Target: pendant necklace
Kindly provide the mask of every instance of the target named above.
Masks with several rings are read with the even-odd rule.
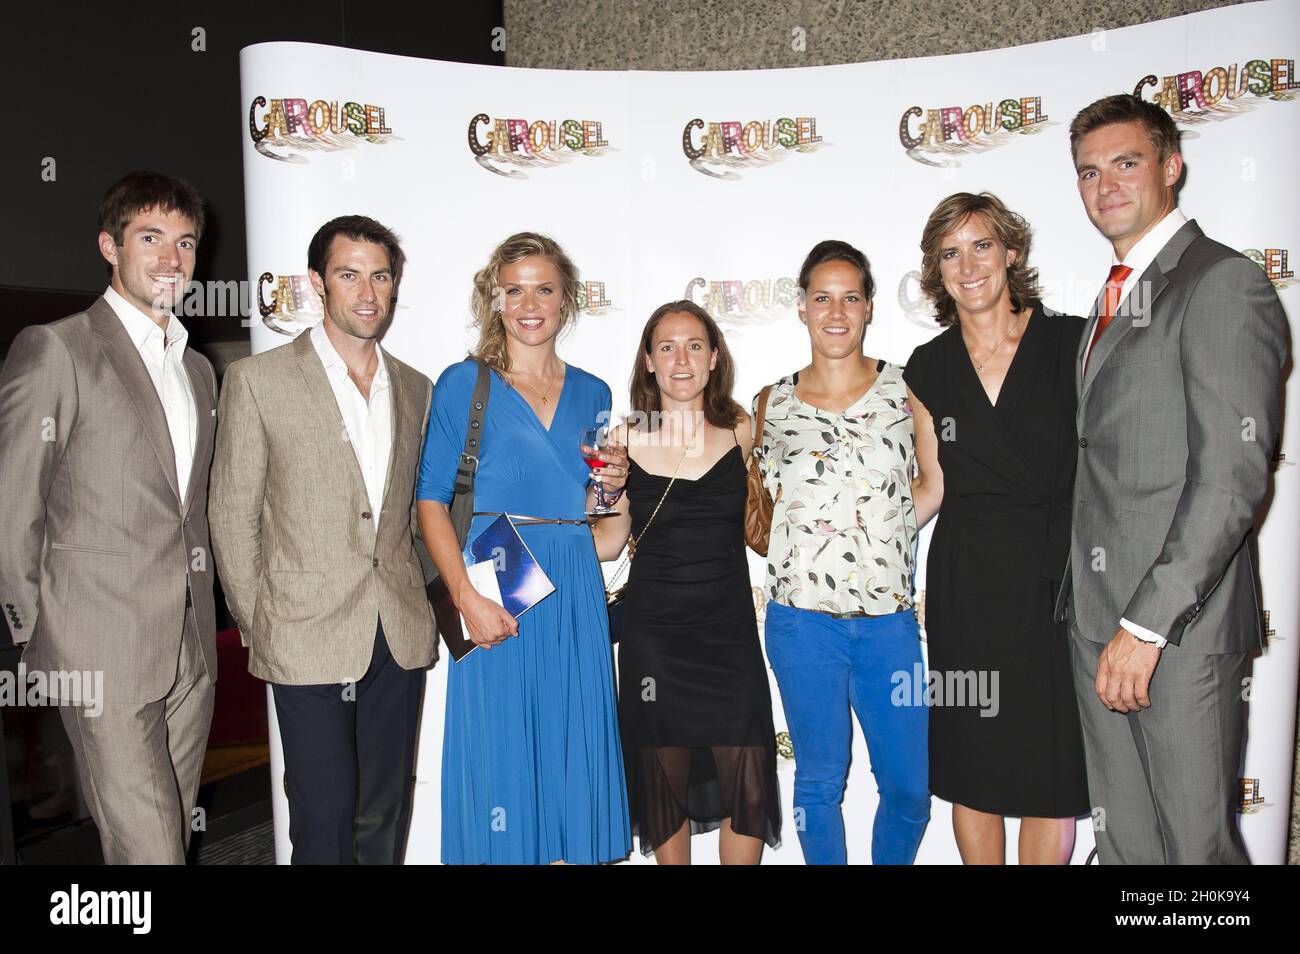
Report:
[[[978,362],[972,354],[971,360],[974,365],[978,374],[983,374],[988,362],[1016,328],[1020,323],[1018,317],[1007,332],[995,346],[987,352],[988,354],[984,362]]]
[[[522,383],[540,397],[544,407],[549,405],[549,397],[550,391],[555,387],[553,382],[551,386],[544,394],[527,382],[521,380]]]

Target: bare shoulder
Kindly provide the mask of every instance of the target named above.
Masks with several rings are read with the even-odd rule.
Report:
[[[750,414],[742,411],[740,418],[733,431],[737,443],[740,447],[743,455],[747,459],[751,453],[754,441],[753,428],[753,419]]]

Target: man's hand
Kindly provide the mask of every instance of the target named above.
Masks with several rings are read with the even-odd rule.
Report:
[[[1121,627],[1100,655],[1094,689],[1102,703],[1111,710],[1121,712],[1134,712],[1150,707],[1149,685],[1162,651],[1154,644],[1139,639],[1126,629]]]

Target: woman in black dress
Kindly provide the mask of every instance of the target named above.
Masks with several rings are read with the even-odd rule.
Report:
[[[932,213],[922,237],[922,286],[947,330],[913,352],[904,374],[914,412],[918,474],[912,489],[918,527],[938,512],[927,565],[925,617],[930,669],[930,786],[933,794],[953,803],[953,826],[965,863],[1004,863],[1004,816],[1020,816],[1020,863],[1068,863],[1073,848],[1076,817],[1089,812],[1080,724],[1074,697],[1066,625],[1052,620],[1053,608],[1069,543],[1071,492],[1076,459],[1075,360],[1083,319],[1047,313],[1038,299],[1035,272],[1026,264],[1031,235],[1027,223],[990,194],[958,193],[943,200]]]
[[[747,459],[752,441],[749,415],[731,398],[733,363],[717,325],[698,305],[682,300],[657,308],[644,328],[632,381],[632,420],[614,432],[613,441],[627,444],[631,461],[622,516],[600,520],[594,527],[601,559],[615,558],[630,534],[637,542],[631,566],[619,655],[619,715],[627,776],[630,820],[643,852],[665,865],[690,863],[690,834],[720,829],[720,859],[723,864],[758,864],[764,843],[774,847],[779,842],[780,814],[774,731],[767,673],[758,635],[743,534]]]

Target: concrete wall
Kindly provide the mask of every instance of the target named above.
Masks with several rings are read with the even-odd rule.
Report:
[[[507,66],[560,69],[729,70],[825,65],[966,52],[1025,44],[1136,24],[1233,4],[1234,0],[1150,0],[1142,5],[1123,0],[1070,0],[1053,4],[1017,0],[996,4],[954,3],[949,0],[913,0],[901,3],[883,0],[536,0],[503,0]]]

